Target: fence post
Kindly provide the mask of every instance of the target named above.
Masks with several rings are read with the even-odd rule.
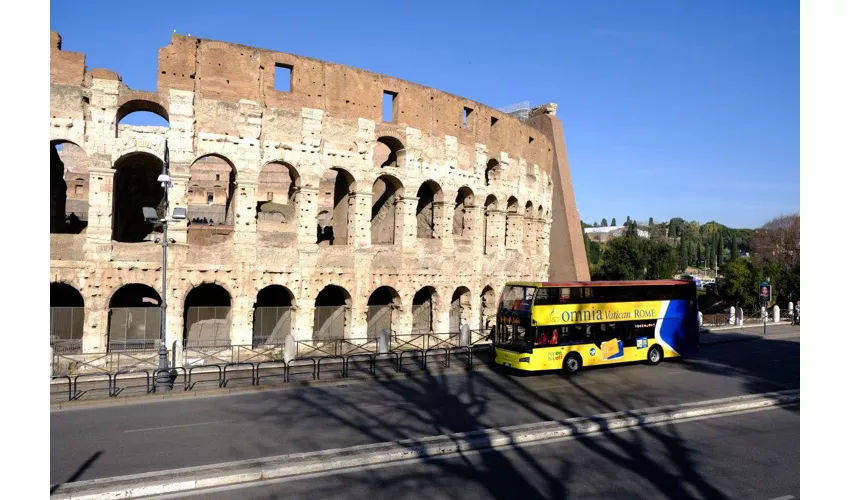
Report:
[[[774,305],[772,309],[773,309],[773,322],[775,323],[779,323],[780,319],[780,309],[778,305]]]
[[[297,356],[297,344],[296,340],[293,335],[289,332],[284,339],[284,347],[283,351],[284,356],[284,360],[287,364],[293,359]]]
[[[730,306],[729,313],[728,324],[731,325],[735,325],[736,321],[736,309],[734,306]]]
[[[788,311],[789,315],[793,317],[794,315],[794,303],[790,301],[789,300],[788,307]]]
[[[461,346],[469,346],[471,342],[471,333],[470,328],[468,324],[463,324],[460,329],[459,344]]]
[[[378,338],[378,354],[385,354],[389,353],[390,347],[390,342],[391,334],[390,330],[386,328],[382,328],[379,333]]]
[[[744,312],[742,307],[738,307],[737,310],[737,326],[743,326],[743,316]]]
[[[698,324],[699,328],[702,328],[703,326],[703,315],[701,311],[698,311]]]

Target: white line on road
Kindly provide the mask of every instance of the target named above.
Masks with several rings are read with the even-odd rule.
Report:
[[[784,495],[786,496],[778,497],[769,500],[795,500],[793,499],[797,498],[792,495]]]
[[[196,423],[175,425],[169,426],[163,426],[159,427],[127,430],[123,432],[125,433],[142,432],[185,427],[216,424],[236,422],[236,420],[224,420],[220,421],[202,422]]]

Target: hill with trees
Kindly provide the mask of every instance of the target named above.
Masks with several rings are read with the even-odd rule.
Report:
[[[656,223],[652,217],[647,223],[636,222],[627,216],[626,233],[605,243],[594,242],[585,233],[584,240],[592,280],[667,279],[690,268],[717,269],[723,277],[718,288],[701,294],[701,309],[717,309],[737,304],[748,309],[758,307],[756,293],[759,282],[769,279],[773,284],[775,301],[783,306],[799,298],[800,252],[800,214],[780,215],[758,229],[734,229],[714,221],[703,224],[674,217],[669,222]],[[649,238],[637,237],[637,228],[649,232]],[[598,223],[589,224],[582,221],[582,228],[598,227]],[[602,227],[607,226],[607,219],[602,219]]]

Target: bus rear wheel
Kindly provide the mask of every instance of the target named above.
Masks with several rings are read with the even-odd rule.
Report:
[[[563,366],[563,371],[567,374],[574,374],[580,370],[582,363],[581,356],[575,353],[570,353],[564,361]]]
[[[648,362],[652,365],[658,365],[663,359],[663,350],[657,345],[650,347],[647,358]]]

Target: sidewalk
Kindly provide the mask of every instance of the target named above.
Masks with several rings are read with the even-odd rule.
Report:
[[[702,345],[732,342],[770,338],[776,335],[799,334],[799,326],[794,326],[789,322],[781,322],[779,323],[768,323],[767,328],[767,338],[764,334],[764,326],[761,324],[753,324],[742,326],[727,326],[705,327],[700,331],[700,341]]]

